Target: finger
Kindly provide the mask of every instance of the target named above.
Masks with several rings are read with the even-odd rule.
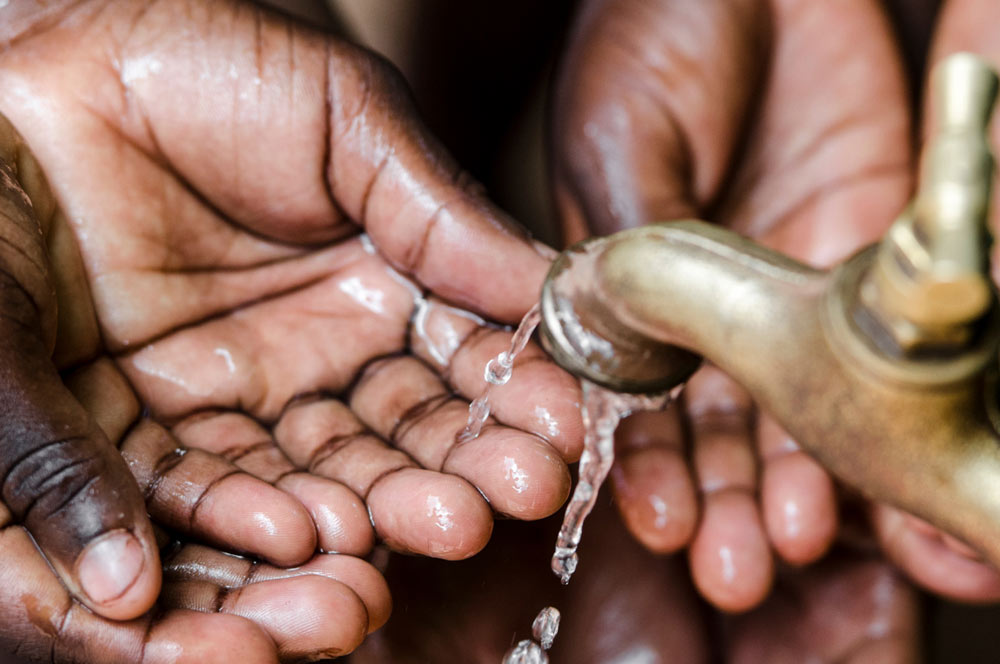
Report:
[[[149,420],[143,420],[133,428],[123,443],[121,451],[145,496],[150,514],[162,525],[237,552],[250,552],[283,567],[303,563],[316,548],[316,531],[314,523],[300,502],[283,492],[243,472],[226,460],[198,449],[184,449],[165,429]]]
[[[761,505],[768,536],[776,551],[789,563],[800,565],[815,561],[828,550],[833,541],[837,526],[837,511],[835,491],[832,479],[819,464],[800,450],[778,423],[765,414],[760,414],[757,423],[757,440],[763,467],[761,482]]]
[[[311,574],[333,579],[351,588],[364,602],[369,619],[368,632],[374,631],[383,625],[391,613],[391,599],[386,582],[374,567],[361,559],[344,555],[319,554],[305,564],[293,569],[279,568],[238,557],[231,556],[207,547],[189,544],[184,546],[166,561],[164,567],[165,578],[169,581],[207,581],[223,588],[235,588],[258,582]]]
[[[185,662],[192,664],[215,660],[222,656],[245,664],[278,662],[278,657],[274,642],[264,631],[248,620],[232,615],[206,615],[189,611],[175,610],[169,612],[152,627],[143,648],[143,664],[181,664]]]
[[[726,611],[744,611],[756,605],[764,599],[773,581],[774,565],[756,500],[757,482],[756,460],[752,448],[752,419],[749,398],[743,390],[716,369],[710,367],[700,371],[688,383],[686,401],[691,428],[695,471],[703,502],[701,522],[689,552],[693,576],[699,591],[713,604]]]
[[[112,443],[119,445],[129,430],[139,419],[142,407],[124,376],[109,358],[103,357],[95,361],[81,366],[65,375],[64,379],[67,387],[92,418],[97,426]]]
[[[306,575],[293,578],[261,582],[227,592],[217,599],[212,597],[213,587],[209,586],[206,600],[214,601],[212,605],[203,606],[200,610],[208,610],[220,599],[219,610],[244,617],[261,626],[277,645],[280,656],[290,659],[339,657],[352,651],[362,642],[367,632],[367,616],[364,605],[354,592],[344,584],[320,576]],[[185,602],[197,603],[195,583],[187,582],[165,588],[164,603],[169,606],[172,602],[174,592],[183,595]]]
[[[44,234],[50,265],[57,266],[50,274],[55,296],[55,309],[58,313],[55,325],[56,338],[52,354],[53,363],[60,369],[81,364],[92,358],[100,352],[101,340],[83,261],[73,232],[64,214],[59,208],[45,176],[31,151],[22,143],[18,134],[4,117],[0,115],[0,157],[16,170],[17,179],[30,199],[34,214]]]
[[[536,519],[550,515],[565,501],[569,490],[569,471],[553,448],[537,437],[508,427],[487,425],[476,439],[461,443],[457,442],[468,421],[470,407],[466,401],[453,397],[448,389],[424,363],[414,357],[396,357],[372,363],[361,376],[351,395],[351,408],[369,427],[417,460],[424,468],[457,474],[475,485],[497,512],[522,519]]]
[[[391,448],[364,426],[346,406],[334,399],[315,399],[296,402],[290,405],[275,428],[275,439],[292,461],[314,473],[340,481],[366,500],[373,525],[379,538],[396,550],[448,559],[462,559],[477,553],[486,543],[492,530],[492,513],[482,496],[467,482],[455,476],[417,468],[412,458],[400,450]]]
[[[135,422],[139,415],[139,405],[124,376],[111,360],[101,359],[74,372],[67,377],[67,384],[108,437],[118,442],[131,470],[140,481],[151,514],[164,524],[169,524],[187,534],[203,537],[239,551],[252,551],[269,559],[285,561],[288,565],[304,559],[313,551],[315,531],[304,518],[303,508],[278,491],[265,486],[255,499],[261,511],[249,512],[242,507],[226,513],[224,506],[261,486],[258,482],[237,472],[237,468],[222,458],[196,450],[191,455],[168,433],[150,421]],[[208,498],[208,505],[200,506]]]
[[[679,3],[662,0],[655,2],[590,2],[575,24],[557,83],[554,108],[555,152],[555,187],[562,217],[571,225],[570,238],[584,237],[586,225],[600,235],[650,222],[697,215],[697,211],[714,198],[723,179],[765,69],[769,12],[757,1]]]
[[[501,423],[535,434],[555,447],[568,463],[577,460],[582,451],[583,427],[580,412],[581,395],[579,381],[556,366],[536,344],[529,342],[515,360],[509,382],[492,387],[489,400],[491,414]],[[428,298],[419,304],[412,325],[410,342],[414,353],[441,374],[452,388],[470,400],[479,397],[485,388],[484,371],[487,363],[509,349],[513,333],[490,326],[474,315],[446,304],[435,298]]]
[[[813,265],[830,266],[881,235],[904,207],[911,192],[913,156],[910,113],[902,63],[894,33],[881,5],[870,0],[850,0],[837,7],[827,4],[779,0],[772,5],[773,42],[766,87],[760,93],[758,119],[743,148],[741,163],[727,181],[725,196],[715,210],[718,220],[776,249]]]
[[[339,401],[331,398],[316,397],[291,402],[274,428],[275,440],[289,459],[297,466],[313,473],[339,481],[362,497],[366,497],[375,481],[399,469],[416,466],[416,462],[404,452],[389,447],[361,423],[350,409]]]
[[[682,428],[679,419],[679,408],[675,408],[662,412],[642,412],[634,414],[622,422],[616,432],[616,461],[610,475],[616,503],[629,532],[651,551],[661,553],[673,552],[687,545],[694,534],[699,514],[698,503],[690,470],[685,460]]]
[[[444,297],[512,323],[535,301],[547,266],[523,233],[474,189],[416,117],[401,78],[380,58],[347,44],[310,31],[280,16],[255,8],[213,4],[189,8],[184,30],[164,31],[163,25],[176,25],[176,6],[153,6],[137,22],[131,11],[115,10],[104,19],[128,28],[136,38],[108,45],[117,71],[132,72],[144,62],[158,62],[141,75],[113,77],[126,87],[133,113],[121,114],[118,101],[99,99],[97,113],[112,120],[118,130],[146,152],[166,161],[182,180],[227,216],[262,235],[294,243],[327,241],[343,236],[345,216],[363,225],[389,260]],[[229,26],[221,39],[212,30],[223,23]],[[55,153],[45,155],[42,161],[65,161]],[[42,127],[27,118],[29,135]],[[183,107],[161,101],[184,98]],[[255,52],[255,58],[234,57]]]
[[[289,578],[250,583],[231,588],[221,587],[208,581],[192,580],[177,580],[165,585],[161,600],[165,607],[190,609],[207,613],[224,613],[240,616],[253,622],[272,638],[282,659],[299,660],[314,660],[337,657],[350,652],[360,644],[367,632],[368,617],[363,602],[347,585],[326,577],[308,574]]]
[[[149,609],[160,587],[159,558],[140,494],[118,452],[63,383],[51,360],[55,319],[40,225],[34,215],[30,201],[16,181],[17,173],[0,160],[0,340],[0,475],[0,495],[18,522],[25,525],[67,587],[98,614],[118,619],[133,618]]]
[[[1000,600],[1000,573],[977,557],[968,557],[945,542],[939,531],[919,522],[915,518],[886,505],[876,505],[873,509],[873,519],[876,533],[886,555],[916,583],[933,592],[961,601],[983,602]]]
[[[238,413],[218,413],[193,416],[172,427],[172,432],[184,445],[212,452],[232,462],[245,471],[296,497],[309,512],[317,528],[319,546],[321,551],[363,555],[368,554],[373,544],[374,536],[366,509],[362,500],[348,488],[334,481],[301,472],[288,460],[274,442],[269,432],[249,417]]]
[[[0,604],[4,625],[0,638],[0,649],[31,661],[70,661],[141,662],[145,664],[190,663],[218,660],[221,653],[247,663],[275,663],[277,659],[273,642],[250,621],[227,615],[208,616],[187,611],[167,611],[154,621],[151,615],[127,622],[115,622],[104,619],[73,600],[51,571],[25,530],[9,524],[0,514]]]

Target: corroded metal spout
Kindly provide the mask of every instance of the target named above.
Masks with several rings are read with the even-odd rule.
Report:
[[[738,381],[815,457],[839,478],[877,500],[892,503],[960,537],[1000,567],[1000,410],[997,399],[1000,312],[988,272],[989,237],[985,225],[994,163],[983,137],[998,84],[994,73],[977,58],[963,54],[946,60],[935,73],[939,128],[924,150],[918,196],[883,239],[829,272],[812,269],[723,229],[695,221],[657,224],[586,242],[564,253],[554,264],[542,292],[543,341],[563,367],[617,390],[662,391],[682,383],[704,356]]]

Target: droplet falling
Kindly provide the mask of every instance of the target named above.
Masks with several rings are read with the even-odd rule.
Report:
[[[548,664],[549,660],[546,651],[550,649],[557,634],[559,627],[561,615],[557,608],[551,607],[545,607],[539,613],[533,622],[532,628],[534,640],[526,639],[519,642],[505,654],[502,664]]]
[[[487,384],[480,396],[470,403],[469,414],[466,426],[457,439],[460,444],[473,440],[478,437],[491,411],[489,399],[494,386],[504,385],[510,380],[515,359],[523,351],[541,320],[540,305],[536,304],[523,317],[511,340],[510,347],[488,362],[484,371],[484,378]]]
[[[554,640],[558,632],[561,616],[559,610],[554,607],[546,607],[538,614],[533,623],[532,629],[535,640],[539,642],[543,650],[549,650],[552,646]]]
[[[533,641],[525,639],[521,641],[512,648],[504,657],[501,664],[549,664],[549,658],[541,646]]]
[[[578,468],[578,482],[571,499],[567,506],[551,563],[552,570],[560,579],[563,584],[567,584],[578,566],[579,558],[577,552],[585,519],[593,509],[600,488],[610,470],[614,457],[614,432],[621,420],[635,410],[663,409],[672,399],[671,394],[653,396],[616,393],[584,380],[582,384],[584,400],[582,413],[585,430],[584,450],[581,456]]]

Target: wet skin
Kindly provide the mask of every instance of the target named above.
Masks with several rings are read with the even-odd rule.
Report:
[[[386,64],[370,54],[243,3],[156,2],[13,3],[0,10],[0,112],[10,120],[0,123],[0,407],[0,610],[3,647],[33,658],[164,661],[213,659],[212,652],[247,661],[308,658],[348,652],[389,617],[390,600],[382,577],[363,559],[377,539],[396,550],[454,560],[479,552],[490,536],[494,514],[535,520],[555,512],[569,492],[568,462],[580,456],[579,386],[532,345],[519,357],[512,382],[494,391],[493,417],[478,440],[455,447],[487,360],[509,345],[510,332],[484,319],[514,324],[536,299],[549,255],[487,201],[415,119],[405,88]],[[160,559],[157,528],[204,545],[170,546]],[[242,552],[262,562],[220,554]]]
[[[433,560],[393,555],[385,574],[393,590],[397,608],[392,620],[351,655],[351,663],[443,664],[458,661],[480,664],[496,664],[510,645],[530,636],[531,620],[543,606],[553,605],[561,611],[560,629],[551,652],[551,661],[596,664],[604,662],[686,663],[726,661],[738,664],[811,662],[878,663],[919,661],[917,596],[909,584],[871,549],[839,547],[838,555],[804,571],[779,569],[773,594],[755,611],[738,617],[713,616],[692,585],[682,557],[654,555],[629,537],[605,491],[584,531],[580,567],[568,587],[562,587],[548,567],[559,519],[529,525],[501,523],[486,550],[471,560],[449,564]]]
[[[880,237],[910,196],[915,172],[914,118],[900,57],[888,18],[876,0],[823,3],[795,0],[682,3],[668,0],[591,0],[581,8],[558,79],[553,118],[556,193],[568,240],[669,219],[694,217],[714,220],[810,264],[827,266]],[[619,431],[620,456],[611,474],[616,497],[629,530],[652,551],[669,552],[686,548],[694,581],[703,597],[726,611],[744,611],[763,601],[774,581],[775,557],[794,565],[808,564],[826,554],[837,531],[837,499],[833,481],[737,386],[714,368],[705,368],[688,383],[683,411],[636,417]],[[917,582],[938,593],[968,600],[1000,600],[1000,577],[963,544],[885,506],[873,506],[874,524],[887,554]],[[952,0],[938,17],[929,64],[957,50],[972,50],[1000,64],[1000,43],[991,29],[1000,13],[988,0]],[[994,146],[1000,146],[1000,125],[993,123]]]

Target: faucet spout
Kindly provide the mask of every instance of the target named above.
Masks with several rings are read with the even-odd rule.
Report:
[[[880,244],[866,248],[831,271],[816,270],[723,229],[696,220],[656,224],[588,241],[565,252],[554,264],[542,290],[542,340],[562,367],[618,391],[663,391],[684,382],[703,356],[737,380],[806,450],[835,475],[873,499],[894,504],[961,538],[1000,568],[1000,403],[998,393],[1000,318],[996,291],[988,279],[986,217],[993,163],[982,137],[996,91],[996,77],[980,62],[965,54],[946,62],[937,86],[950,92],[940,133],[929,144],[917,199]]]

